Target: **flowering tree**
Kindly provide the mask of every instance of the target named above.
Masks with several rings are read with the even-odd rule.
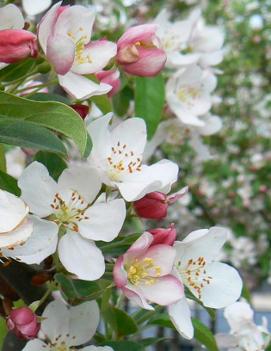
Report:
[[[203,175],[205,164],[210,171],[210,145],[223,126],[222,118],[213,112],[220,100],[215,91],[221,70],[216,67],[223,61],[225,35],[223,27],[206,24],[202,8],[171,2],[161,10],[160,2],[150,8],[147,0],[135,6],[116,1],[69,5],[42,0],[34,3],[26,0],[16,5],[10,2],[0,7],[0,251],[1,265],[0,269],[1,323],[3,351],[13,350],[34,351],[65,351],[78,349],[88,351],[120,351],[128,349],[142,351],[163,339],[145,337],[146,329],[154,326],[173,329],[184,339],[195,340],[209,350],[255,350],[267,348],[270,339],[267,327],[254,325],[252,311],[246,302],[240,301],[243,285],[238,264],[226,257],[222,250],[227,241],[236,246],[229,224],[220,220],[216,222],[201,198],[193,178],[197,172]],[[193,314],[196,305],[204,308],[214,320],[216,310],[224,308],[231,330],[230,335],[216,335]],[[180,224],[192,198],[191,214],[199,204],[205,215],[204,227]],[[175,16],[174,10],[185,9],[184,16]],[[244,319],[246,328],[239,329]],[[184,163],[185,172],[180,172]]]

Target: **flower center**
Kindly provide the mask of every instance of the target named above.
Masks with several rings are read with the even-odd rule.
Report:
[[[126,267],[125,268],[127,272],[129,282],[133,285],[137,285],[141,283],[143,283],[146,285],[152,285],[155,283],[157,276],[158,278],[161,274],[161,270],[160,266],[154,264],[154,260],[151,258],[146,257],[142,260],[135,259],[133,262]]]
[[[68,201],[63,199],[59,193],[56,193],[52,204],[50,205],[53,210],[53,219],[58,225],[62,225],[75,231],[78,232],[78,227],[77,222],[88,219],[88,217],[84,214],[87,208],[88,208],[88,204],[83,198],[77,191],[72,191],[66,195]]]
[[[51,348],[52,351],[70,351],[74,350],[73,348],[69,348],[63,341],[61,344],[56,345]]]
[[[178,99],[182,102],[191,106],[193,105],[194,101],[200,97],[200,92],[198,88],[191,86],[184,86],[179,89],[177,93]]]
[[[212,277],[208,275],[205,269],[206,263],[206,261],[204,257],[201,256],[196,259],[189,259],[186,265],[187,266],[182,266],[182,265],[180,260],[177,264],[177,270],[181,276],[182,280],[186,286],[188,286],[192,291],[193,289],[200,300],[201,296],[202,290],[205,286],[210,284],[212,279]]]
[[[85,53],[85,44],[87,37],[87,36],[82,34],[84,30],[82,29],[84,28],[79,28],[79,30],[80,34],[81,34],[79,39],[77,39],[76,35],[77,33],[74,34],[73,32],[68,32],[68,35],[75,44],[75,63],[80,64],[88,63],[92,63],[92,59],[90,55]]]
[[[111,148],[111,156],[107,157],[107,161],[109,165],[109,178],[114,181],[120,180],[122,174],[131,174],[136,172],[140,172],[142,169],[142,156],[136,155],[134,151],[127,149],[127,144],[122,144],[119,142],[115,146]]]

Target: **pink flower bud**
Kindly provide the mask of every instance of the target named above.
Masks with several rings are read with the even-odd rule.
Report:
[[[89,106],[80,104],[74,104],[69,106],[71,107],[80,115],[82,119],[85,119],[87,116],[89,112]]]
[[[37,36],[30,32],[25,30],[11,29],[5,30],[0,30],[0,62],[9,63],[14,63],[18,61],[22,60],[28,57],[36,57],[38,52],[37,41]]]
[[[118,70],[111,70],[105,71],[106,70],[96,73],[96,77],[101,81],[99,82],[105,83],[112,86],[112,88],[108,94],[109,97],[111,97],[115,95],[119,90],[121,85],[120,79],[119,78],[120,74]]]
[[[8,329],[16,334],[17,337],[28,340],[36,337],[39,331],[40,327],[37,317],[31,309],[27,307],[21,307],[23,308],[19,308],[12,310],[8,318],[7,323]]]
[[[153,235],[152,247],[154,245],[160,244],[163,244],[173,246],[174,243],[176,239],[177,234],[176,232],[175,225],[173,224],[171,224],[169,228],[159,228],[147,231]]]
[[[141,199],[134,202],[134,207],[136,212],[139,217],[147,219],[162,219],[166,217],[167,215],[167,210],[168,206],[167,201],[167,195],[164,194],[160,192],[153,192],[146,195]]]
[[[163,68],[166,61],[166,54],[164,50],[160,48],[160,44],[159,39],[156,35],[157,26],[154,24],[146,24],[129,28],[120,38],[117,43],[118,48],[117,59],[118,63],[123,67],[124,71],[130,74],[140,76],[156,76]]]

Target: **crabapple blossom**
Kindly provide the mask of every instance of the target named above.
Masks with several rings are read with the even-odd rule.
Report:
[[[108,96],[110,97],[114,96],[119,90],[121,86],[121,82],[119,78],[120,76],[120,72],[117,70],[110,70],[104,71],[106,70],[95,73],[97,78],[98,78],[100,82],[110,85],[113,88],[109,91]]]
[[[175,276],[171,274],[176,253],[172,246],[163,243],[155,244],[155,236],[148,232],[144,232],[139,238],[128,250],[124,255],[119,257],[116,262],[113,273],[116,286],[121,289],[124,295],[136,304],[145,309],[153,310],[153,307],[148,303],[156,303],[163,306],[171,304],[183,297],[183,285]]]
[[[60,300],[56,300],[47,305],[42,315],[41,326],[39,337],[28,342],[22,351],[65,351],[72,350],[75,348],[84,351],[114,351],[109,347],[98,347],[92,346],[80,347],[89,341],[95,333],[99,323],[100,315],[98,306],[96,301],[88,301],[76,306],[68,306]]]
[[[110,122],[113,116],[110,114],[100,118],[89,124],[88,129],[93,143],[93,147],[89,159],[90,164],[97,169],[103,182],[111,187],[118,188],[123,198],[127,201],[134,201],[141,198],[146,194],[154,191],[169,192],[172,185],[177,179],[178,171],[178,166],[174,163],[164,159],[150,166],[142,164],[143,154],[147,139],[146,134],[146,126],[144,120],[139,118],[131,118],[122,122],[114,128],[110,128]]]
[[[192,294],[202,302],[204,306],[217,309],[225,307],[237,301],[240,296],[242,288],[242,281],[237,270],[226,264],[215,261],[222,247],[227,239],[228,233],[227,229],[220,227],[211,227],[213,228],[193,231],[182,241],[175,242],[174,247],[176,251],[176,255],[174,271],[176,275],[185,286],[189,289]],[[193,336],[193,328],[191,320],[191,314],[187,300],[184,298],[178,302],[168,307],[169,315],[177,330],[186,338],[191,339]]]
[[[63,171],[57,182],[50,176],[45,166],[38,162],[33,162],[24,171],[19,179],[18,184],[22,192],[22,197],[29,207],[32,213],[57,227],[61,228],[62,234],[59,240],[58,247],[58,254],[61,262],[68,271],[77,275],[80,279],[91,280],[97,279],[103,275],[105,268],[104,259],[101,251],[96,246],[94,241],[99,240],[108,242],[113,240],[119,233],[125,219],[126,213],[125,204],[122,199],[107,199],[102,195],[95,201],[99,193],[101,187],[101,183],[98,175],[94,169],[84,165],[79,166],[75,165],[70,167]],[[59,238],[55,236],[55,247]]]
[[[117,50],[117,46],[112,42],[103,39],[94,41],[91,41],[92,28],[94,23],[95,15],[91,9],[79,5],[71,6],[61,6],[61,2],[57,2],[44,16],[39,25],[38,36],[41,47],[51,63],[52,63],[58,75],[59,83],[67,93],[77,99],[85,99],[91,96],[106,94],[112,89],[111,85],[102,83],[98,84],[83,75],[90,74],[94,74],[102,70],[116,54]]]
[[[22,3],[23,9],[26,13],[26,14],[30,16],[34,16],[41,13],[50,7],[52,3],[52,0],[40,0],[36,1],[28,0],[22,0]]]
[[[166,87],[166,96],[169,107],[180,120],[185,125],[191,128],[207,128],[211,121],[206,121],[200,116],[204,116],[210,109],[212,105],[212,101],[211,94],[216,86],[217,79],[210,71],[202,70],[198,65],[192,65],[178,70],[168,81]],[[217,118],[213,122],[217,123]]]
[[[36,35],[30,32],[23,29],[24,25],[24,19],[22,14],[18,7],[12,4],[9,4],[5,6],[0,8],[0,68],[2,68],[7,64],[16,62],[24,59],[31,56],[34,57],[36,56],[38,51],[37,44],[37,39]]]
[[[265,350],[269,344],[271,340],[271,336],[267,328],[267,320],[263,316],[262,325],[256,325],[253,319],[254,313],[250,306],[244,299],[225,308],[224,315],[230,327],[230,334],[217,334],[216,337],[219,348],[223,349],[227,349],[229,351],[250,351]]]
[[[117,60],[124,70],[126,72],[133,75],[148,77],[157,75],[164,67],[166,60],[166,55],[163,49],[161,49],[160,43],[156,33],[158,26],[155,24],[142,24],[144,25],[135,26],[128,29],[117,42]]]
[[[0,223],[0,257],[12,258],[16,260],[30,264],[34,263],[38,264],[55,251],[55,246],[54,242],[57,236],[57,226],[53,223],[48,223],[33,216],[29,216],[29,207],[19,198],[12,194],[2,190],[0,190]]]
[[[8,329],[16,334],[19,338],[28,339],[32,339],[36,337],[39,331],[40,327],[37,317],[33,311],[30,308],[26,307],[20,307],[22,308],[17,308],[12,310],[8,317],[7,322]]]
[[[133,205],[137,215],[142,218],[151,219],[164,219],[167,215],[168,206],[173,204],[179,199],[184,196],[187,191],[187,186],[176,193],[169,195],[167,195],[161,192],[154,192],[146,194],[144,197],[134,202]]]
[[[153,245],[164,244],[172,246],[174,243],[176,239],[177,234],[176,229],[174,224],[172,224],[167,228],[158,228],[149,230],[149,234],[150,232],[153,236],[152,246]]]

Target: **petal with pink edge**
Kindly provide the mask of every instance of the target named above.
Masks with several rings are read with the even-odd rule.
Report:
[[[125,296],[133,303],[138,306],[148,310],[154,310],[154,308],[149,304],[147,302],[143,295],[139,292],[138,292],[136,288],[130,286],[127,288],[123,288],[122,290]]]
[[[142,294],[147,300],[160,305],[165,306],[175,303],[179,300],[184,297],[184,288],[182,284],[179,279],[172,275],[168,275],[160,278],[157,278],[153,284],[147,284],[143,283],[138,285],[137,287],[142,293]]]
[[[114,267],[113,272],[114,281],[117,287],[120,288],[124,287],[127,283],[127,274],[125,270],[123,265],[124,261],[124,257],[122,256],[120,256],[117,260]]]
[[[157,29],[157,24],[143,24],[145,25],[140,25],[129,28],[121,37],[118,41],[118,47],[122,47],[139,41],[149,41],[154,35]]]

